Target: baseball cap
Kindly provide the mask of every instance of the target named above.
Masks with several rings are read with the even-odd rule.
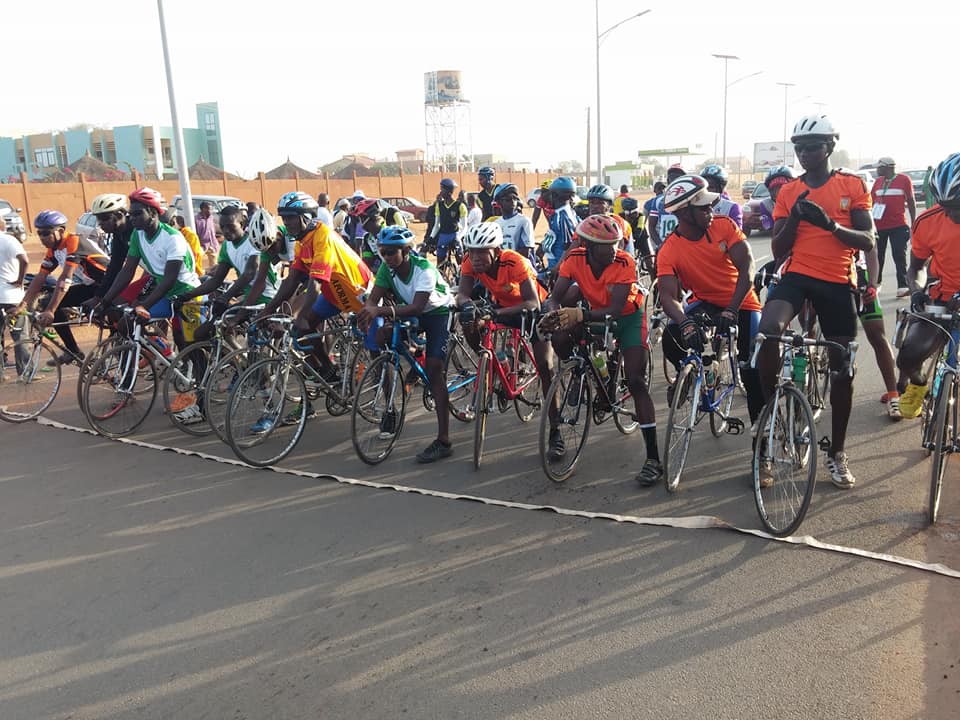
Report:
[[[894,159],[888,156],[880,157],[877,162],[878,166],[890,166],[892,167],[896,165]]]
[[[350,199],[365,199],[366,197],[365,193],[360,189],[356,189],[352,195]]]

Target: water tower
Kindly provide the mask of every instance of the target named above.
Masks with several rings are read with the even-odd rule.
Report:
[[[424,95],[426,150],[426,167],[433,170],[450,171],[461,169],[470,171],[474,170],[470,103],[463,97],[461,71],[440,70],[424,73]]]

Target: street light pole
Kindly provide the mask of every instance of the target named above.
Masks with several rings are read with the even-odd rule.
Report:
[[[783,165],[786,165],[786,158],[787,152],[786,148],[787,144],[788,110],[788,94],[789,88],[795,86],[795,83],[787,82],[778,82],[776,83],[784,88],[784,113],[783,136]]]
[[[622,24],[651,12],[651,10],[647,9],[622,20],[601,33],[599,27],[599,0],[595,0],[595,17],[596,41],[595,45],[596,57],[596,113],[597,165],[597,184],[601,184],[603,180],[603,171],[601,141],[601,108],[600,97],[601,93],[600,82],[601,75],[600,66],[600,45],[603,38]]]
[[[724,60],[724,86],[723,107],[722,148],[723,152],[722,159],[722,166],[726,168],[727,154],[727,104],[729,83],[728,82],[728,66],[729,60],[739,60],[738,56],[722,54],[712,54],[713,57]]]

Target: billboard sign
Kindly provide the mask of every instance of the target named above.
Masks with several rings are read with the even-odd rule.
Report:
[[[683,155],[690,155],[689,148],[685,147],[681,147],[679,148],[653,149],[651,150],[639,150],[637,153],[638,157],[664,156]]]
[[[781,165],[792,165],[794,161],[794,156],[792,144],[788,142],[776,141],[771,142],[755,143],[754,147],[753,166],[755,171],[768,170],[773,167]]]
[[[462,89],[462,71],[450,70],[438,70],[424,73],[424,104],[429,105],[442,105],[465,101]]]

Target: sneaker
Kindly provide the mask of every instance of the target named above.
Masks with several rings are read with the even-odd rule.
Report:
[[[192,425],[206,421],[198,405],[195,403],[173,414],[179,424],[186,425]]]
[[[275,423],[272,417],[264,415],[248,430],[253,434],[263,434],[269,432],[273,428]]]
[[[899,407],[902,418],[917,418],[922,412],[923,401],[927,393],[927,386],[908,383],[904,392],[899,399]]]
[[[836,487],[843,489],[850,489],[854,487],[855,483],[855,479],[848,467],[846,452],[837,452],[834,456],[826,455],[826,466],[831,475],[831,480]]]
[[[169,411],[175,414],[179,413],[197,404],[197,395],[193,392],[178,393],[170,403]]]
[[[558,428],[554,428],[550,430],[548,444],[548,450],[547,455],[549,460],[555,461],[563,458],[566,453],[565,444]]]
[[[64,352],[55,358],[47,361],[46,365],[49,367],[55,367],[58,365],[68,365],[76,361],[76,362],[81,363],[84,357],[84,353],[80,352],[75,354],[70,352]]]
[[[768,459],[760,460],[758,471],[758,479],[760,488],[768,488],[772,487],[774,483],[773,466],[772,460]]]
[[[298,423],[300,416],[303,411],[302,406],[302,402],[296,404],[283,420],[283,425],[293,425]],[[306,411],[306,415],[305,419],[309,420],[317,416],[317,413],[314,409],[311,402],[307,401]]]
[[[889,397],[887,412],[888,412],[888,416],[891,420],[898,421],[902,419],[899,396]]]
[[[380,432],[377,439],[383,440],[387,440],[394,436],[396,432],[397,418],[396,412],[393,410],[387,410],[384,414],[380,422]]]
[[[416,459],[418,463],[431,463],[437,460],[446,458],[452,456],[452,445],[443,443],[438,439],[432,442],[427,448],[417,454]]]
[[[652,486],[661,480],[663,476],[663,468],[660,461],[647,458],[641,470],[637,475],[635,479],[641,486],[646,487]]]
[[[896,297],[899,298],[903,298],[908,296],[911,294],[909,288],[903,287],[897,288]]]

